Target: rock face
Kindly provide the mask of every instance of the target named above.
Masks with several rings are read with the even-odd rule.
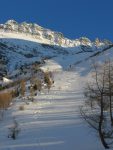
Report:
[[[24,33],[29,35],[35,38],[45,40],[43,39],[50,41],[50,44],[55,45],[57,45],[67,47],[73,47],[82,45],[83,46],[93,47],[94,49],[98,49],[98,46],[100,49],[100,45],[102,47],[106,45],[107,43],[107,45],[111,44],[111,42],[107,40],[103,41],[101,41],[97,39],[93,42],[91,42],[88,38],[84,37],[78,39],[72,40],[69,39],[64,37],[62,33],[58,32],[55,32],[48,29],[46,29],[34,23],[25,23],[27,22],[18,23],[14,20],[9,20],[4,24],[0,24],[0,31],[8,32],[19,33]]]

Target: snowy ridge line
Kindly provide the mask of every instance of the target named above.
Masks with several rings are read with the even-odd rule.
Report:
[[[96,45],[100,47],[103,46],[101,47],[105,46],[105,43],[109,45],[111,42],[107,40],[105,41],[101,41],[97,39],[93,42],[91,42],[88,38],[84,37],[82,37],[78,39],[73,40],[66,38],[65,38],[63,34],[59,32],[52,31],[49,29],[44,28],[34,23],[29,23],[25,22],[19,23],[14,20],[9,20],[4,24],[0,24],[0,28],[1,36],[5,36],[5,34],[11,38],[17,36],[19,39],[19,37],[28,38],[29,36],[29,40],[37,41],[37,42],[49,44],[54,45],[58,45],[64,47],[74,47],[82,45],[86,46],[93,47]],[[13,36],[11,35],[12,33],[13,35]]]

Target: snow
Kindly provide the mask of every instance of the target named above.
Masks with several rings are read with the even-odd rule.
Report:
[[[57,62],[48,60],[44,68],[50,67],[48,68],[54,72],[54,78],[55,82],[52,88],[48,94],[46,89],[36,96],[34,103],[30,102],[28,106],[24,101],[20,99],[16,99],[16,100],[13,104],[5,113],[3,121],[0,122],[0,150],[36,150],[34,149],[43,150],[76,150],[74,149],[83,150],[104,150],[98,138],[94,132],[87,125],[82,119],[80,113],[79,107],[83,104],[83,89],[86,78],[78,73],[74,71],[63,71],[61,66],[59,72],[59,66],[60,66]],[[7,137],[9,132],[9,127],[12,126],[14,117],[18,123],[21,130],[16,140],[11,139]],[[24,105],[25,109],[24,111],[19,110],[19,106],[21,106]],[[54,71],[53,68],[58,69],[58,71]]]
[[[96,47],[94,43],[89,40],[86,45],[82,43],[79,39],[74,40],[74,41],[64,38],[62,40],[67,44],[61,44],[63,45],[59,46],[58,42],[52,42],[52,41],[45,38],[42,35],[43,32],[47,32],[49,34],[50,31],[53,36],[54,34],[54,32],[43,28],[44,29],[41,29],[37,32],[40,32],[40,36],[35,37],[34,35],[27,33],[22,32],[11,31],[0,29],[0,41],[1,45],[0,49],[1,53],[1,58],[5,56],[2,56],[2,52],[7,57],[3,59],[6,59],[8,64],[4,63],[6,66],[0,65],[1,70],[3,70],[5,67],[9,74],[14,73],[12,72],[17,70],[15,69],[19,69],[21,66],[28,65],[29,65],[37,61],[38,62],[42,62],[40,61],[44,58],[53,58],[53,60],[58,62],[62,67],[64,70],[67,63],[68,67],[71,65],[76,65],[76,63],[78,63],[84,60],[90,56],[91,55],[95,53],[95,51],[99,51],[106,47],[105,43],[102,44]],[[60,33],[55,32],[56,38]],[[14,20],[10,20],[9,23],[11,23],[15,22]],[[2,44],[5,44],[4,48],[3,46],[2,48]],[[12,26],[14,25],[13,23]],[[69,63],[70,60],[70,65]]]
[[[13,81],[4,77],[3,78],[3,83],[6,84],[7,84],[12,82]]]
[[[81,45],[88,46],[94,48],[94,50],[102,48],[106,46],[107,45],[103,42],[105,41],[100,42],[96,48],[96,46],[95,42],[91,42],[88,38],[84,38],[87,39],[87,42],[82,41],[79,39],[72,40],[67,38],[63,37],[62,33],[52,31],[48,29],[45,29],[39,26],[34,24],[34,25],[32,24],[35,27],[31,27],[31,24],[25,23],[19,24],[15,21],[14,20],[10,20],[5,24],[0,24],[0,38],[7,38],[20,39],[27,40],[35,42],[48,44],[52,45],[56,45],[68,48],[71,47],[79,47]],[[21,26],[21,31],[18,30],[18,27]],[[10,25],[11,29],[7,30],[4,28],[9,28]],[[49,38],[50,37],[52,38]]]
[[[84,60],[82,59],[91,55],[91,53],[89,52],[85,52],[77,54],[81,49],[78,47],[77,46],[72,48],[73,47],[67,48],[69,47],[65,48],[57,46],[52,47],[52,45],[41,45],[42,41],[44,44],[48,44],[45,40],[41,40],[35,39],[35,40],[29,36],[21,34],[9,33],[5,32],[7,33],[0,34],[0,42],[2,42],[8,46],[5,50],[6,55],[8,59],[8,65],[7,65],[9,73],[9,74],[14,72],[12,71],[15,71],[15,69],[19,69],[20,66],[27,64],[27,65],[32,64],[32,63],[37,61],[41,61],[42,58],[46,58],[51,57],[56,61],[58,61],[59,64],[65,68],[66,64],[69,65],[69,61],[72,62],[71,59],[73,60],[73,63],[79,61]],[[27,58],[26,55],[30,55],[30,53],[32,57],[31,58]],[[2,49],[1,51],[3,51]]]
[[[41,46],[41,43],[48,44],[52,45],[49,40],[42,38],[42,34],[40,38],[34,38],[26,33],[4,32],[0,31],[0,35],[1,41],[6,42],[9,46],[20,47],[14,51],[10,51],[6,50],[9,60],[8,65],[9,73],[16,74],[19,72],[18,67],[24,64],[31,63],[39,60],[43,57],[51,56],[51,59],[46,59],[44,65],[40,67],[44,71],[52,71],[54,74],[54,84],[51,89],[49,93],[48,93],[47,89],[43,89],[35,98],[35,102],[30,102],[21,98],[15,99],[10,107],[5,112],[4,117],[2,121],[0,121],[0,150],[36,150],[34,149],[43,150],[100,150],[104,150],[98,137],[94,131],[90,128],[88,126],[81,117],[80,112],[80,106],[83,105],[84,99],[83,93],[84,91],[86,81],[91,79],[90,74],[89,76],[91,59],[87,59],[95,52],[85,52],[79,53],[81,50],[79,46],[81,41],[77,40],[75,42],[75,47],[57,47],[56,49]],[[16,140],[8,138],[9,130],[10,127],[13,126],[13,122],[14,118],[17,121],[21,130]],[[113,48],[112,48],[95,57],[97,61],[101,62],[110,56],[112,59],[113,53]],[[38,55],[32,58],[28,58],[24,57],[24,54],[29,54],[32,49],[36,49],[38,54]],[[72,46],[71,40],[67,39],[66,42]],[[24,106],[25,110],[19,110],[19,106]],[[15,71],[15,65],[18,68]]]
[[[62,69],[61,65],[60,65],[56,62],[53,60],[45,60],[45,65],[44,65],[41,67],[40,67],[44,72],[49,71],[53,71],[51,72],[56,71],[61,71]]]
[[[6,85],[12,82],[13,81],[5,77],[3,77],[3,78],[0,82],[0,84],[3,85],[1,86]]]
[[[17,39],[21,39],[35,42],[40,43],[50,44],[49,40],[45,39],[43,39],[43,40],[39,38],[38,40],[38,38],[34,38],[31,36],[24,33],[18,33],[6,32],[2,31],[2,33],[0,30],[0,38],[4,38]]]

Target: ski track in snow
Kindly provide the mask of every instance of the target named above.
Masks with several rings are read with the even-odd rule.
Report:
[[[54,72],[55,83],[49,93],[44,89],[35,99],[36,102],[31,103],[28,105],[18,99],[6,112],[3,121],[0,121],[0,150],[102,150],[103,148],[95,133],[87,125],[82,119],[80,115],[79,108],[82,103],[84,98],[83,93],[84,77],[80,77],[79,73],[68,71],[62,71]],[[8,138],[8,129],[12,124],[14,116],[19,124],[21,131],[17,139],[13,140]],[[19,106],[23,104],[25,105],[25,110],[21,111],[19,110]],[[53,61],[51,65],[53,67]],[[56,65],[55,68],[56,70]]]

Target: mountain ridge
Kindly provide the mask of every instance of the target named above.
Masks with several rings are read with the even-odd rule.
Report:
[[[72,41],[68,39],[63,36],[61,37],[61,33],[55,32],[48,29],[45,29],[35,24],[36,29],[38,30],[33,33],[32,34],[31,26],[34,24],[22,23],[18,24],[15,20],[10,20],[5,23],[6,24],[1,24],[0,27],[0,77],[7,77],[5,76],[11,77],[19,75],[22,71],[23,67],[26,71],[26,67],[28,73],[33,64],[43,64],[45,59],[52,59],[56,61],[61,65],[64,70],[68,68],[69,66],[73,66],[73,64],[78,64],[84,60],[86,60],[98,54],[101,54],[104,50],[106,51],[112,47],[113,47],[113,46],[112,42],[108,41],[109,40],[103,41],[97,39],[93,42],[91,42],[88,38],[82,37],[78,39]],[[49,35],[51,35],[53,39],[48,39]],[[40,34],[39,36],[37,33],[38,31]],[[71,42],[66,44],[67,40],[69,42]],[[59,44],[59,40],[60,38],[60,42]]]
[[[0,24],[0,30],[1,32],[5,32],[8,33],[6,32],[18,33],[16,34],[22,33],[31,35],[32,37],[36,39],[40,39],[44,40],[44,39],[48,40],[48,44],[55,45],[57,45],[67,47],[73,47],[77,46],[84,45],[92,47],[96,46],[99,47],[97,46],[102,46],[106,44],[112,44],[112,42],[108,40],[99,40],[98,38],[93,41],[93,42],[89,39],[85,37],[81,37],[78,39],[72,40],[65,37],[64,36],[61,32],[52,31],[52,30],[44,28],[35,23],[29,23],[25,22],[19,23],[12,19],[13,20],[9,20],[4,24]]]

